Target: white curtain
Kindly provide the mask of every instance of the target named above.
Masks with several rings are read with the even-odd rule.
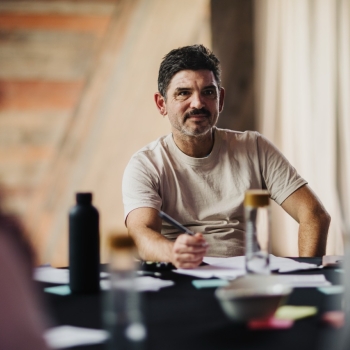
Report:
[[[343,254],[343,239],[345,219],[350,217],[350,4],[349,0],[255,0],[255,24],[257,73],[256,78],[258,129],[278,147],[306,180],[322,202],[332,217],[327,246],[327,254]],[[273,218],[272,247],[274,253],[283,256],[297,256],[297,224],[275,205],[272,212]]]

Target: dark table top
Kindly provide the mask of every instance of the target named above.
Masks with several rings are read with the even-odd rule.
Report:
[[[147,292],[141,293],[144,310],[144,316],[148,334],[146,344],[146,349],[153,350],[220,349],[253,350],[257,349],[280,350],[314,350],[325,350],[332,349],[331,345],[337,338],[340,331],[325,326],[321,321],[321,315],[326,311],[341,310],[342,295],[326,295],[320,292],[315,288],[295,288],[286,303],[290,305],[304,305],[317,306],[318,311],[317,315],[296,321],[291,329],[283,330],[263,330],[253,331],[248,329],[245,325],[235,323],[229,320],[222,310],[214,294],[216,288],[195,289],[191,283],[194,277],[176,274],[172,271],[162,271],[160,278],[175,281],[175,286],[164,288],[157,292]],[[76,295],[60,296],[47,293],[43,293],[47,309],[55,325],[70,325],[98,329],[103,329],[102,314],[104,300],[107,292],[102,292],[94,295]],[[333,284],[341,284],[341,274],[336,272],[334,268],[325,268],[297,272],[302,275],[315,274],[323,274]],[[98,350],[105,349],[105,344],[75,347],[74,349],[81,349]],[[297,258],[298,261],[321,264],[321,258]],[[41,290],[49,284],[39,283]]]

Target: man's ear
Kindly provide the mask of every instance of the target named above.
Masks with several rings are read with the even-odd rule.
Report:
[[[154,94],[154,99],[157,107],[159,111],[162,116],[166,116],[167,115],[165,99],[164,98],[164,97],[158,92]]]
[[[220,113],[223,109],[224,105],[225,89],[221,87],[220,89],[219,100],[219,111]]]

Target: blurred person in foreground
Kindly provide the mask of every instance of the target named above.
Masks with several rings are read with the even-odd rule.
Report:
[[[0,349],[9,350],[47,350],[48,348],[43,338],[44,328],[44,322],[32,279],[34,260],[33,252],[25,236],[23,228],[17,218],[5,213],[1,207],[1,194],[0,197]]]
[[[151,143],[133,155],[125,170],[122,185],[126,224],[130,235],[134,238],[140,255],[144,260],[172,262],[177,268],[194,268],[200,264],[204,256],[230,257],[244,254],[244,239],[245,231],[243,199],[247,189],[268,189],[271,198],[299,223],[298,244],[300,256],[323,256],[325,252],[330,217],[319,200],[309,187],[278,149],[259,133],[252,131],[241,132],[220,129],[215,126],[224,105],[225,90],[221,85],[219,60],[211,51],[201,45],[194,45],[173,50],[166,55],[161,63],[158,78],[158,92],[153,96],[160,115],[169,117],[172,133]],[[158,213],[161,209],[195,233],[195,237],[183,234],[161,220]]]

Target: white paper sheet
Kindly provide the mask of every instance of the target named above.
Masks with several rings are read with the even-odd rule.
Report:
[[[286,272],[290,272],[294,271],[311,269],[318,268],[318,266],[314,264],[306,263],[299,262],[292,259],[280,257],[277,257],[273,255],[270,255],[270,264],[271,270],[277,270],[281,273]]]
[[[214,277],[231,280],[236,278],[245,274],[245,269],[234,269],[230,267],[215,265],[206,265],[208,266],[203,266],[193,269],[178,269],[173,271],[176,273],[202,278],[210,278]]]
[[[34,279],[38,281],[50,283],[61,284],[69,284],[69,269],[60,269],[54,268],[50,266],[42,266],[34,269]],[[162,288],[167,287],[174,285],[174,282],[169,280],[164,280],[157,278],[149,276],[142,276],[136,278],[136,287],[138,291],[157,291]],[[107,278],[107,280],[100,280],[100,286],[102,290],[106,290],[110,289],[110,282]],[[101,278],[108,277],[110,273],[101,272]]]
[[[276,282],[289,285],[292,287],[296,288],[305,287],[319,287],[330,286],[331,284],[330,282],[326,280],[325,276],[321,274],[316,274],[318,275],[277,275],[269,276],[276,280]]]
[[[232,269],[243,270],[245,269],[245,256],[237,256],[235,257],[224,258],[210,257],[204,257],[203,261],[208,264],[214,266],[220,266],[230,268]]]
[[[62,269],[54,268],[50,266],[41,266],[34,269],[33,276],[34,280],[42,282],[52,283],[59,284],[68,284],[69,282],[69,270],[67,269]],[[108,276],[108,273],[104,272],[101,272],[100,275],[101,278],[104,278]]]
[[[149,276],[144,276],[140,277],[135,278],[135,284],[136,290],[140,292],[149,291],[157,291],[162,288],[171,286],[175,284],[173,281],[169,280],[164,280],[157,278]],[[111,284],[110,280],[102,280],[101,279],[100,284],[102,290],[109,290],[111,286]],[[126,289],[129,286],[125,286]]]
[[[38,267],[34,269],[34,277],[33,275],[34,280],[42,282],[61,284],[68,284],[69,282],[69,270],[67,269],[62,269],[54,268],[50,266],[44,266],[42,267]]]
[[[60,326],[49,329],[45,332],[44,337],[49,347],[55,349],[62,349],[75,346],[97,344],[105,342],[109,336],[108,332],[104,330],[84,328],[65,325],[64,326]]]

